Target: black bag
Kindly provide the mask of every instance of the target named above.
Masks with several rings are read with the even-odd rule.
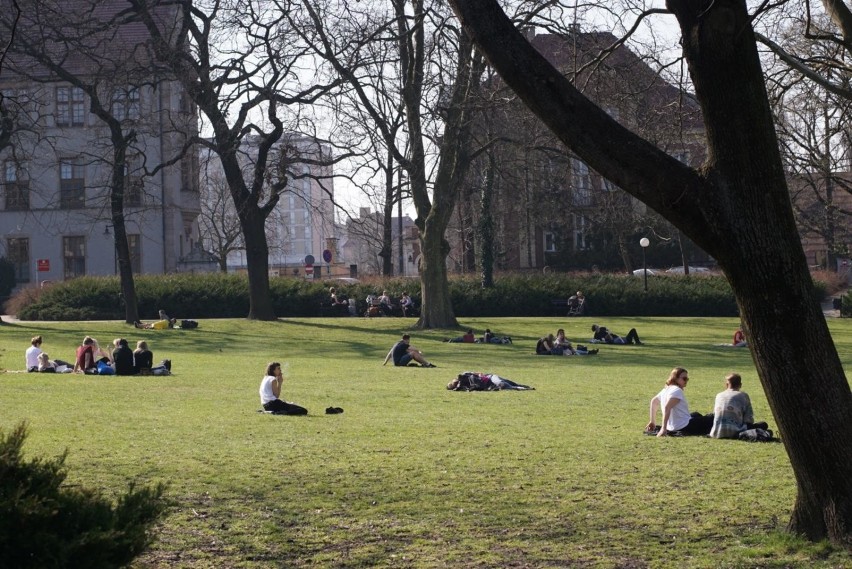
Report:
[[[193,320],[181,320],[181,328],[184,329],[194,329],[198,327],[198,322]]]
[[[758,428],[743,430],[738,435],[738,439],[743,441],[752,442],[769,442],[774,440],[774,435],[771,430]]]

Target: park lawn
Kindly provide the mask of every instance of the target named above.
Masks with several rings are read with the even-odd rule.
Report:
[[[5,373],[0,376],[0,429],[7,431],[21,420],[29,421],[28,456],[53,456],[68,450],[69,483],[96,488],[113,495],[135,483],[167,482],[171,508],[157,528],[153,546],[132,565],[138,568],[329,567],[850,567],[849,555],[826,545],[796,540],[783,533],[795,495],[795,484],[783,444],[642,436],[650,397],[659,391],[673,365],[688,367],[691,380],[686,392],[692,409],[708,413],[728,371],[741,372],[759,419],[775,427],[748,351],[714,346],[730,340],[737,321],[730,318],[643,318],[600,321],[622,335],[635,324],[646,346],[602,346],[600,355],[588,357],[534,357],[535,339],[562,326],[574,342],[587,343],[594,318],[464,319],[480,336],[485,327],[514,338],[512,346],[442,343],[461,331],[412,331],[414,344],[440,367],[432,369],[381,367],[388,348],[415,320],[386,318],[296,319],[265,323],[236,320],[202,320],[197,330],[140,331],[118,322],[50,323],[24,322],[0,325],[0,369],[21,370],[31,335],[42,334],[49,356],[69,360],[85,333],[106,343],[113,338],[147,339],[156,359],[172,359],[173,376],[131,377]],[[284,397],[310,409],[308,418],[259,414],[258,386],[267,361],[284,362]],[[464,370],[494,372],[537,389],[530,392],[462,393],[445,391],[446,382]],[[844,364],[849,365],[852,321],[833,319],[829,323]],[[343,415],[324,415],[330,405],[345,408]]]

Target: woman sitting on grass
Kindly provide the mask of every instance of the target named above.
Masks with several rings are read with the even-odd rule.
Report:
[[[281,393],[281,386],[284,380],[281,368],[281,364],[277,362],[270,362],[266,369],[266,375],[261,382],[259,392],[262,406],[264,410],[274,414],[293,415],[308,415],[307,409],[289,402],[285,402],[279,398]]]
[[[699,413],[690,413],[687,401],[683,390],[689,381],[688,372],[683,368],[677,367],[672,370],[664,388],[650,400],[650,420],[645,430],[649,434],[656,433],[660,438],[669,434],[688,435],[709,435],[713,422],[713,414],[703,416]],[[657,413],[661,408],[663,413],[662,422],[658,430],[655,422]]]

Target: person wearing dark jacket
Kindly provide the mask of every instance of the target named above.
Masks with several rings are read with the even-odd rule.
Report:
[[[126,339],[122,338],[114,340],[115,349],[112,354],[116,375],[134,375],[139,372],[134,363],[134,356],[133,352],[130,348]]]

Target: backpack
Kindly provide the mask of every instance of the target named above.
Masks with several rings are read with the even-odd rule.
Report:
[[[774,440],[774,436],[771,430],[759,428],[755,428],[742,431],[738,434],[738,439],[743,441],[752,442],[768,442]]]
[[[198,327],[198,322],[194,320],[181,320],[181,329],[194,329]]]

